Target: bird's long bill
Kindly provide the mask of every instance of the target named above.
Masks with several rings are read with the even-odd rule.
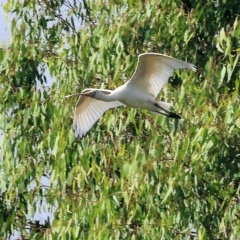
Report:
[[[83,95],[87,96],[91,94],[89,92],[87,93],[81,93],[78,95]]]
[[[69,98],[70,97],[83,95],[87,96],[91,96],[91,92],[87,92],[85,93],[80,93],[68,95],[65,96],[65,98]]]
[[[80,93],[82,94],[78,94],[81,95],[91,97],[91,93]]]
[[[87,96],[90,97],[94,97],[94,92],[90,90],[89,91],[80,93],[79,95]]]

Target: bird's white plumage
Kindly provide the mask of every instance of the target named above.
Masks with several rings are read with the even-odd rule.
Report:
[[[73,124],[73,128],[75,131],[75,135],[80,137],[84,136],[96,121],[102,116],[104,112],[111,108],[126,105],[131,107],[142,108],[171,117],[177,116],[170,112],[169,113],[170,103],[160,102],[156,101],[155,99],[160,91],[171,75],[174,69],[178,69],[187,68],[196,71],[195,65],[161,54],[153,53],[147,53],[139,55],[137,68],[130,80],[123,85],[112,91],[104,89],[85,89],[80,96],[76,105],[74,115]]]
[[[195,71],[196,69],[194,65],[174,58],[162,54],[150,53],[145,54],[140,54],[138,60],[138,64],[136,69],[133,75],[129,81],[128,85],[140,90],[151,94],[156,98],[160,91],[168,80],[171,75],[174,69],[181,69],[186,68],[191,69]]]
[[[76,105],[74,115],[73,124],[73,128],[75,131],[75,136],[77,137],[81,137],[87,133],[87,132],[92,126],[103,114],[103,113],[111,108],[113,108],[125,105],[118,101],[105,102],[105,101],[98,100],[82,95],[81,94]],[[100,89],[104,94],[109,94],[113,91]],[[93,89],[87,88],[89,89],[85,89],[82,93]]]

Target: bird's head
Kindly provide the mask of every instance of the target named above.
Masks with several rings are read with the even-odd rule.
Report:
[[[96,89],[87,89],[83,91],[80,95],[87,96],[91,98],[99,99],[98,98],[98,97],[100,93],[99,94],[100,91]]]

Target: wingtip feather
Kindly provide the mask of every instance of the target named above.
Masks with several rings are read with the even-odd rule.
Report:
[[[191,68],[195,73],[197,71],[197,67],[195,65],[191,64]]]

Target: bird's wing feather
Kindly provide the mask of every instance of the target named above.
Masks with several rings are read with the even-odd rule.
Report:
[[[104,113],[106,111],[111,108],[114,108],[119,106],[123,106],[124,104],[118,101],[105,102],[105,101],[98,100],[82,95],[81,94],[76,105],[74,115],[73,124],[73,128],[75,132],[75,136],[80,137],[84,136],[93,125]],[[112,92],[109,90],[101,90],[102,92],[106,94],[110,94]],[[84,89],[82,93],[83,93],[88,91],[92,89]]]
[[[159,92],[163,87],[166,82],[171,75],[174,69],[178,69],[187,68],[196,71],[196,67],[192,64],[170,57],[162,54],[152,53],[139,54],[138,64],[136,69],[133,75],[129,81],[127,86],[146,92],[146,91],[151,94],[156,98]]]

